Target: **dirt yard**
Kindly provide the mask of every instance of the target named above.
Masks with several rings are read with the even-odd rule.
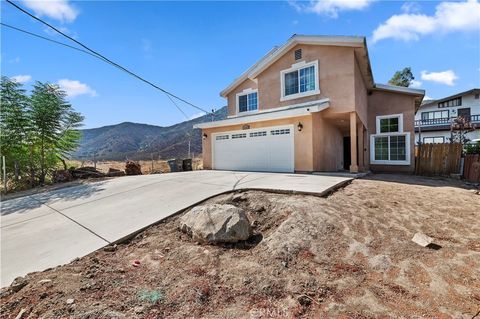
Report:
[[[235,204],[247,210],[256,234],[249,242],[227,246],[198,245],[178,230],[178,215],[150,228],[127,243],[101,250],[64,266],[32,274],[2,292],[1,318],[14,318],[23,311],[22,318],[320,318],[478,318],[480,309],[480,195],[454,181],[392,175],[376,175],[356,181],[326,198],[312,196],[275,194],[255,191],[218,196],[208,202]],[[436,248],[423,248],[410,240],[417,231],[435,238]],[[139,266],[132,266],[135,260],[141,261]]]

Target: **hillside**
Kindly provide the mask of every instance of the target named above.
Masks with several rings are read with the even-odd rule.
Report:
[[[152,157],[165,159],[177,157],[186,157],[188,154],[188,141],[191,137],[191,152],[195,154],[201,154],[201,131],[192,129],[194,124],[200,123],[212,120],[212,115],[205,115],[197,118],[166,127],[127,122],[98,128],[82,130],[82,137],[79,147],[73,157],[77,159],[92,159],[94,152],[97,159],[102,160],[147,159]],[[219,120],[225,119],[227,115],[227,108],[224,107],[215,112],[214,119]]]

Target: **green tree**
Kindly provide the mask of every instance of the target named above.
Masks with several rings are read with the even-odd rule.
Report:
[[[33,89],[31,97],[31,106],[29,114],[33,129],[30,138],[34,150],[38,151],[39,165],[40,172],[39,177],[40,184],[44,184],[46,175],[49,171],[56,167],[58,160],[65,160],[77,146],[81,136],[78,127],[82,126],[83,116],[79,113],[74,111],[72,107],[66,100],[66,93],[56,85],[48,83],[36,82]]]
[[[395,72],[393,76],[388,82],[390,85],[408,87],[415,78],[414,77],[410,67],[407,67],[403,69],[403,70]]]
[[[26,167],[27,155],[27,145],[26,141],[30,126],[29,124],[28,111],[30,101],[21,84],[11,80],[6,77],[1,77],[0,94],[1,103],[0,118],[0,146],[2,154],[6,159],[8,170],[10,172],[14,171],[15,175],[15,180],[18,180],[21,167]]]

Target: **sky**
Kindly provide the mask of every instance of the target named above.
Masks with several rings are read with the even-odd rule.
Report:
[[[411,87],[425,89],[427,98],[439,98],[480,86],[480,3],[476,0],[450,2],[442,1],[411,1],[347,0],[240,2],[214,1],[210,2],[120,1],[17,0],[16,3],[117,63],[133,71],[163,88],[206,110],[217,109],[227,104],[218,93],[273,47],[285,43],[293,34],[324,35],[357,35],[366,36],[375,82],[386,83],[396,71],[408,66],[412,68],[415,78]],[[25,89],[30,90],[35,81],[56,83],[65,90],[72,105],[85,116],[84,129],[120,123],[125,121],[165,126],[171,125],[200,115],[200,111],[181,102],[176,102],[186,114],[179,112],[165,94],[89,55],[11,30],[1,26],[1,73],[24,84]],[[74,44],[1,0],[1,22],[62,42]]]

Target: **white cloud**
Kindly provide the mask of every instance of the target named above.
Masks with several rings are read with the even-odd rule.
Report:
[[[416,13],[420,11],[420,7],[419,3],[415,2],[408,2],[410,1],[406,2],[401,6],[402,11],[406,13]]]
[[[31,81],[32,78],[31,75],[15,75],[17,76],[13,76],[10,78],[16,82],[21,83],[25,83]]]
[[[420,88],[422,86],[422,82],[421,81],[413,80],[410,83],[410,87],[413,88]]]
[[[423,100],[425,101],[430,100],[434,100],[434,99],[426,95],[425,95]]]
[[[41,16],[45,16],[57,20],[61,22],[73,22],[79,14],[78,10],[69,3],[68,0],[22,0],[25,5],[26,6],[34,11],[36,15]]]
[[[480,30],[480,3],[476,0],[469,0],[465,2],[442,2],[436,6],[435,13],[432,17],[424,14],[408,12],[402,14],[394,15],[374,30],[372,40],[375,42],[385,39],[390,38],[407,41],[414,40],[419,40],[421,36],[436,33],[445,33],[463,31],[476,31]]]
[[[432,72],[422,71],[421,74],[421,79],[426,81],[430,81],[451,86],[455,85],[454,81],[458,79],[458,76],[451,70],[445,70],[447,71],[436,72]]]
[[[62,79],[57,82],[61,89],[65,91],[66,92],[68,97],[72,98],[81,95],[88,95],[92,97],[98,96],[97,95],[96,91],[91,88],[86,84],[76,80]]]
[[[299,1],[289,0],[289,4],[293,7],[300,12],[314,13],[328,16],[334,18],[338,17],[339,12],[343,11],[356,10],[362,10],[368,7],[374,0],[312,0],[305,4],[304,4]]]

